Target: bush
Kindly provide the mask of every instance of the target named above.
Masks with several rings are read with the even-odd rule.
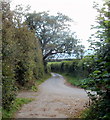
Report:
[[[61,72],[71,74],[75,76],[78,76],[83,78],[88,77],[89,74],[93,71],[94,67],[94,61],[93,63],[94,59],[94,56],[86,56],[86,57],[80,60],[76,59],[72,61],[66,61],[58,62],[54,62],[49,64],[52,72],[59,72],[63,73]]]
[[[34,33],[28,30],[27,27],[23,26],[25,27],[17,29],[15,34],[16,36],[16,44],[17,48],[18,48],[16,52],[17,52],[16,56],[15,57],[16,61],[15,70],[16,76],[16,80],[19,85],[31,88],[34,84],[36,80],[42,78],[44,74],[44,69],[42,57],[42,53],[40,48],[39,45],[38,39],[36,38],[35,37]],[[19,35],[22,37],[17,37]]]
[[[15,99],[16,95],[16,86],[14,86],[15,82],[13,70],[12,66],[9,65],[11,64],[4,62],[3,63],[3,71],[2,76],[3,74],[2,82],[3,86],[2,87],[3,91],[2,89],[2,106],[4,109],[8,109],[9,110],[13,100]]]
[[[42,56],[42,52],[40,47],[38,39],[35,37],[35,33],[27,28],[27,25],[20,23],[20,18],[17,18],[17,13],[20,15],[18,11],[16,12],[15,13],[10,10],[10,3],[6,2],[2,2],[2,9],[3,13],[2,18],[3,23],[2,28],[2,37],[3,45],[2,43],[3,65],[3,77],[2,81],[3,87],[3,94],[2,98],[3,109],[9,110],[16,96],[16,92],[17,88],[21,88],[21,86],[28,88],[30,88],[34,85],[36,81],[43,77],[44,73],[44,68]],[[12,19],[15,18],[17,19]]]

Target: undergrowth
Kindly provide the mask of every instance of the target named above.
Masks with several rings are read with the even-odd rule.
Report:
[[[13,118],[15,114],[22,106],[23,105],[33,101],[35,99],[29,98],[16,98],[15,101],[13,101],[12,105],[10,109],[11,110],[6,110],[2,109],[2,118]]]
[[[64,77],[67,81],[68,82],[72,85],[76,86],[80,86],[81,88],[82,78],[81,77],[75,76],[71,74],[65,73],[60,73],[63,77],[64,75]]]

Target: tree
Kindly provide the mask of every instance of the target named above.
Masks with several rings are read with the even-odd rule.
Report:
[[[84,56],[84,47],[85,49],[84,45],[77,45],[76,49],[75,50],[77,60],[78,59],[82,59]]]
[[[56,16],[51,15],[50,16],[48,12],[42,12],[38,13],[34,12],[35,13],[30,13],[26,15],[26,21],[30,30],[35,30],[35,34],[38,38],[40,42],[43,55],[43,59],[44,61],[49,58],[49,57],[59,53],[64,53],[71,54],[71,52],[74,53],[74,48],[77,46],[78,40],[75,36],[75,34],[70,32],[69,28],[69,24],[66,23],[73,21],[70,18],[58,12]]]

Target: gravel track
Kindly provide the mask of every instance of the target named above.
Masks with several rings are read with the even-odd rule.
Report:
[[[71,118],[75,117],[85,108],[88,103],[88,97],[85,91],[82,89],[74,87],[72,87],[65,85],[65,79],[61,75],[54,73],[52,73],[52,77],[40,85],[39,86],[39,91],[37,92],[20,92],[17,97],[30,98],[34,98],[35,100],[28,104],[23,105],[23,107],[16,113],[15,118]]]

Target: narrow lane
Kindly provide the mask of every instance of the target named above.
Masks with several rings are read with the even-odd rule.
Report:
[[[64,118],[75,117],[79,112],[83,110],[88,102],[88,98],[86,93],[83,89],[75,88],[67,86],[64,84],[65,82],[64,78],[60,75],[55,73],[52,73],[52,77],[51,78],[47,80],[39,86],[39,92],[33,92],[29,93],[23,92],[18,95],[18,97],[26,97],[30,98],[31,97],[35,98],[35,101],[32,102],[23,106],[21,110],[16,114],[16,118]]]

